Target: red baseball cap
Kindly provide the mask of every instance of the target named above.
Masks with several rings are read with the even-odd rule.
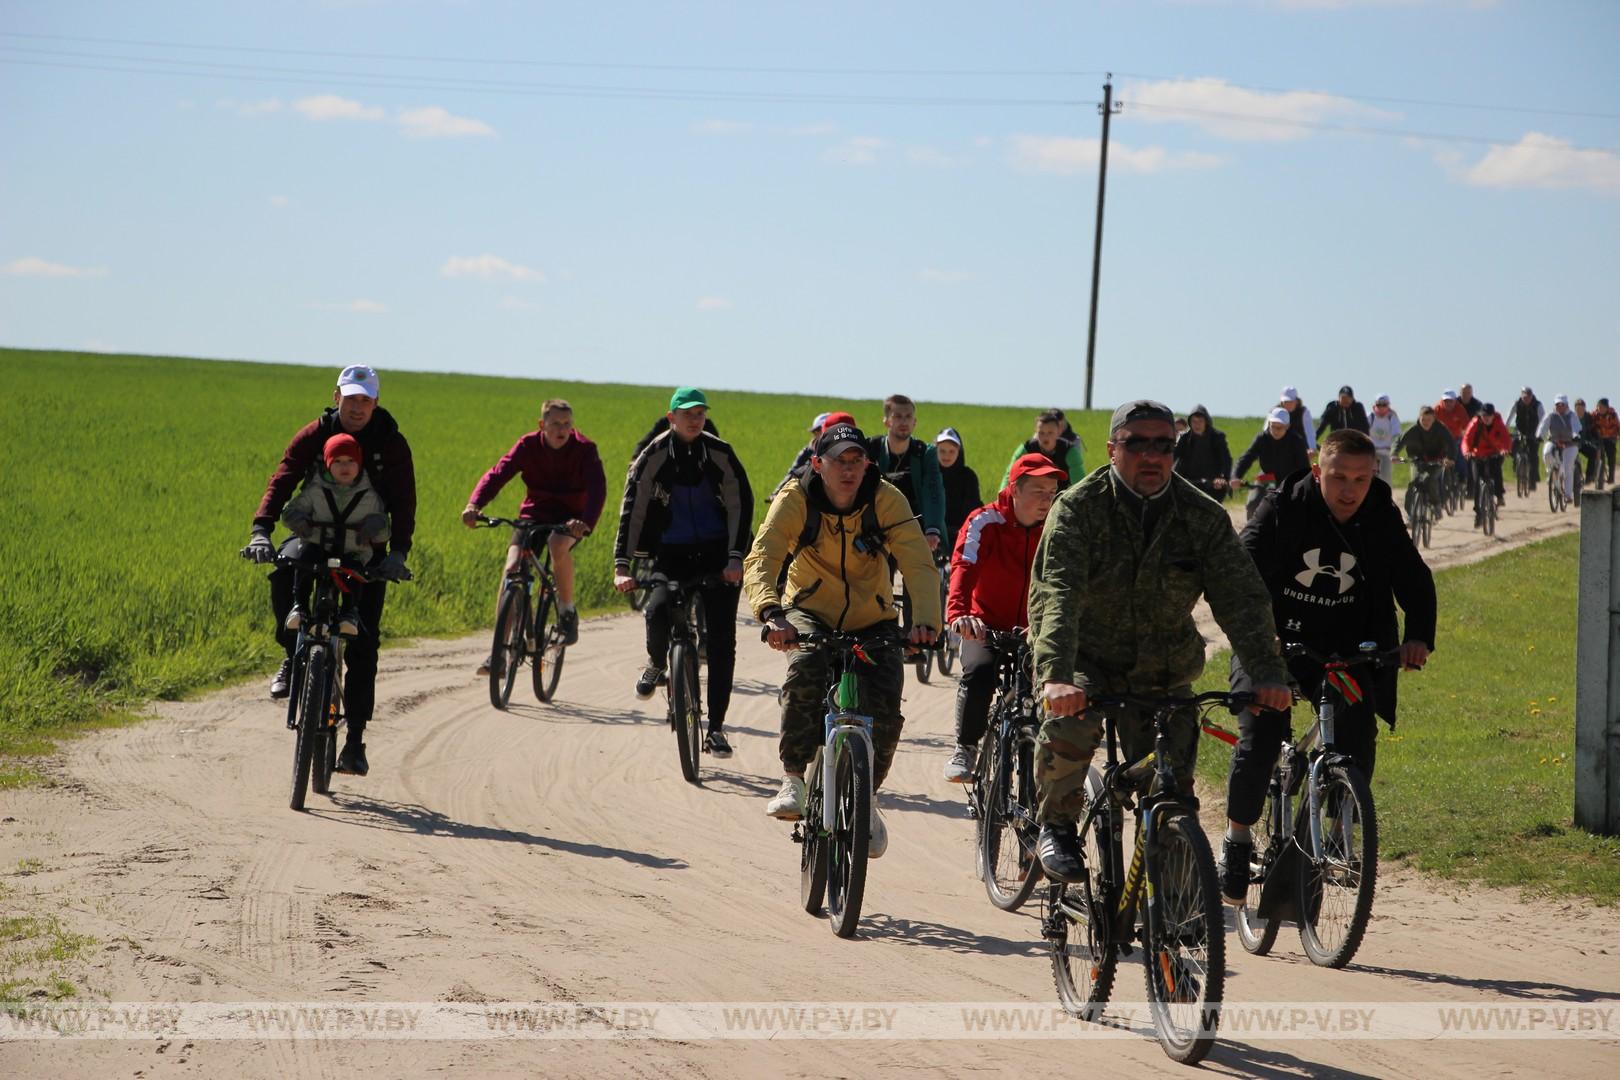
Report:
[[[818,433],[840,424],[844,424],[854,427],[858,425],[852,415],[845,412],[834,412],[828,414],[819,429]]]
[[[1021,456],[1014,463],[1011,469],[1010,479],[1014,484],[1023,476],[1057,476],[1062,484],[1069,480],[1066,471],[1055,466],[1045,455],[1032,452]]]

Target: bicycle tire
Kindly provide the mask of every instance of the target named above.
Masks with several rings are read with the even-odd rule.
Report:
[[[1355,855],[1331,868],[1312,858],[1301,856],[1299,882],[1300,935],[1303,948],[1315,965],[1341,969],[1353,958],[1368,926],[1376,890],[1378,837],[1376,814],[1370,790],[1356,766],[1338,762],[1327,767],[1320,803],[1323,844],[1331,849],[1332,814],[1344,799],[1352,800],[1356,811],[1351,823],[1354,830],[1345,847]],[[1306,830],[1310,827],[1308,812],[1303,819]],[[1308,844],[1308,831],[1301,839]]]
[[[1561,513],[1563,509],[1562,477],[1559,470],[1549,470],[1546,478],[1548,499],[1550,511],[1555,514]]]
[[[958,636],[947,630],[944,633],[945,640],[939,651],[937,665],[941,674],[947,677],[951,676],[960,651],[960,644]]]
[[[987,872],[985,858],[985,834],[986,822],[991,811],[991,779],[994,775],[999,743],[996,733],[999,722],[996,713],[992,712],[986,732],[980,743],[970,789],[970,808],[975,820],[975,878],[984,880]]]
[[[337,712],[335,696],[339,690],[335,680],[329,678],[329,687],[324,709],[321,714],[312,760],[311,789],[315,794],[326,795],[330,794],[330,781],[335,769],[336,749],[336,716]],[[330,662],[336,666],[341,663],[341,643],[330,655]]]
[[[804,812],[799,831],[801,839],[801,863],[800,867],[801,903],[807,913],[819,917],[823,912],[827,875],[825,835],[822,830],[821,751],[820,749],[806,769],[806,791]]]
[[[931,673],[933,657],[933,650],[926,646],[920,646],[912,663],[918,682],[925,685],[929,683]]]
[[[1498,514],[1494,492],[1488,480],[1482,482],[1481,493],[1481,501],[1482,511],[1481,516],[1483,529],[1485,536],[1494,536]]]
[[[1060,905],[1061,911],[1046,914],[1056,932],[1048,936],[1054,983],[1061,1007],[1070,1015],[1092,1023],[1100,1019],[1116,978],[1119,951],[1108,932],[1112,897],[1098,896],[1098,869],[1104,865],[1102,847],[1104,837],[1112,835],[1112,815],[1121,812],[1116,804],[1099,810],[1083,838],[1085,855],[1084,878],[1080,883],[1054,884],[1048,898],[1048,905]],[[1102,797],[1100,774],[1093,766],[1088,772],[1086,786],[1088,801]],[[1065,903],[1069,893],[1078,891],[1080,895]]]
[[[648,589],[633,589],[626,595],[632,611],[642,611],[649,595]],[[649,569],[648,563],[639,558],[633,558],[630,563],[629,574],[635,580],[643,579]]]
[[[1244,904],[1236,910],[1236,931],[1240,944],[1250,955],[1265,956],[1274,945],[1280,929],[1279,919],[1273,917],[1260,921],[1256,914],[1267,876],[1278,863],[1283,844],[1293,842],[1281,840],[1280,816],[1282,812],[1280,771],[1274,767],[1264,813],[1251,829],[1253,849],[1257,857],[1251,864],[1249,884]]]
[[[304,692],[301,702],[295,746],[295,754],[289,808],[301,812],[305,807],[306,795],[325,711],[328,682],[325,667],[325,647],[318,645],[309,647],[305,662]]]
[[[983,830],[983,879],[990,902],[1003,911],[1016,911],[1026,903],[1042,876],[1035,850],[1035,835],[1028,827],[1034,820],[1033,746],[1015,735],[1011,753],[991,777],[990,799]],[[1015,817],[1015,807],[1025,811]]]
[[[1171,1059],[1185,1065],[1200,1062],[1214,1045],[1224,985],[1224,921],[1217,874],[1210,845],[1193,815],[1179,807],[1165,814],[1158,828],[1156,850],[1148,855],[1150,875],[1157,871],[1155,915],[1145,920],[1142,953],[1147,994],[1160,1046]]]
[[[533,653],[531,659],[532,686],[537,699],[543,703],[549,703],[553,700],[560,678],[567,646],[563,643],[561,629],[551,621],[555,605],[554,594],[546,588],[540,597],[531,634]]]
[[[698,692],[698,664],[695,647],[691,642],[677,641],[671,645],[669,659],[669,705],[674,723],[682,776],[689,783],[698,783],[702,736],[700,699]]]
[[[872,798],[869,758],[863,737],[852,735],[845,738],[835,760],[834,775],[835,790],[828,795],[835,799],[834,826],[827,838],[827,903],[829,922],[834,933],[841,938],[850,938],[856,933],[866,884]]]
[[[500,711],[507,708],[515,681],[517,669],[523,656],[524,624],[528,608],[525,592],[521,584],[510,580],[503,590],[493,634],[489,670],[489,695],[492,706]]]

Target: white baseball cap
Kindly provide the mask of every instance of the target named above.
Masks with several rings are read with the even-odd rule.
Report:
[[[1281,401],[1296,401],[1300,400],[1298,392],[1296,387],[1290,385],[1283,387],[1280,396]]]
[[[939,432],[935,439],[936,444],[945,441],[953,442],[959,447],[963,444],[959,433],[953,427],[946,427]]]
[[[817,414],[808,430],[810,433],[819,434],[830,415],[827,411]]]
[[[1560,394],[1555,397],[1554,402],[1555,406],[1560,405],[1569,406],[1570,403],[1567,394]]]
[[[1375,405],[1389,405],[1391,401],[1389,394],[1379,394],[1374,401]]]
[[[350,365],[340,372],[337,382],[337,389],[341,396],[364,395],[376,399],[379,395],[379,377],[374,369],[365,365]]]
[[[1291,416],[1287,410],[1278,407],[1271,410],[1267,417],[1267,423],[1279,423],[1287,426],[1291,424]]]
[[[1457,392],[1453,389],[1449,389],[1443,390],[1442,399],[1453,401],[1459,400]]]

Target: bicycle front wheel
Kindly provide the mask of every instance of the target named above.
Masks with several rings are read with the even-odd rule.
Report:
[[[1481,490],[1481,521],[1484,533],[1488,536],[1494,536],[1498,512],[1493,488],[1486,481]]]
[[[532,684],[535,695],[544,704],[552,701],[558,684],[566,650],[561,630],[552,622],[556,599],[550,589],[545,589],[540,598],[530,636]]]
[[[1354,956],[1369,923],[1376,887],[1377,861],[1377,823],[1371,793],[1356,766],[1338,763],[1325,769],[1316,817],[1322,839],[1322,850],[1301,860],[1299,908],[1304,914],[1300,924],[1301,943],[1313,964],[1342,969]],[[1311,828],[1308,807],[1303,819],[1306,829]],[[1301,833],[1301,842],[1309,846],[1308,833]]]
[[[1413,510],[1410,521],[1414,537],[1422,547],[1427,548],[1430,544],[1435,513],[1431,508],[1427,496],[1420,491],[1412,501]]]
[[[1015,736],[1010,751],[992,774],[989,803],[983,829],[983,878],[990,901],[1000,910],[1015,911],[1027,901],[1041,877],[1035,846],[1038,829],[1035,825],[1035,791],[1033,771],[1033,745]]]
[[[865,889],[873,796],[868,755],[864,739],[849,735],[837,751],[834,772],[834,789],[825,795],[834,801],[833,827],[827,838],[827,902],[831,926],[837,937],[852,938],[857,928]]]
[[[504,589],[498,610],[492,645],[489,673],[489,693],[492,706],[503,711],[508,705],[518,669],[524,654],[525,623],[528,615],[526,594],[520,582],[510,581]]]
[[[1178,809],[1165,816],[1157,832],[1156,852],[1149,854],[1150,901],[1144,922],[1143,956],[1147,994],[1158,1038],[1166,1054],[1180,1064],[1196,1064],[1211,1050],[1218,1026],[1224,981],[1224,920],[1214,859],[1207,840],[1193,815]]]
[[[678,641],[671,645],[669,670],[670,684],[670,698],[669,703],[676,733],[681,772],[685,780],[697,784],[699,777],[699,759],[701,751],[701,711],[698,687],[698,663],[695,647],[691,642]]]
[[[326,712],[329,683],[326,667],[325,646],[315,645],[309,648],[304,665],[303,692],[298,720],[289,808],[303,811],[313,763],[318,750]]]

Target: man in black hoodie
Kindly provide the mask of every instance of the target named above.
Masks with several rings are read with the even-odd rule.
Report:
[[[1225,434],[1213,426],[1209,411],[1199,403],[1188,416],[1188,429],[1177,438],[1174,453],[1174,472],[1185,477],[1206,494],[1220,502],[1228,495],[1233,463]]]
[[[1355,655],[1361,642],[1374,641],[1381,650],[1400,647],[1403,668],[1421,669],[1435,645],[1436,595],[1432,575],[1410,538],[1387,484],[1376,477],[1376,449],[1368,435],[1342,430],[1325,439],[1317,465],[1286,478],[1281,489],[1266,498],[1240,535],[1271,593],[1277,630],[1283,642],[1301,642],[1321,654]],[[1229,903],[1244,902],[1253,848],[1249,830],[1262,811],[1269,777],[1291,721],[1287,712],[1263,711],[1240,718],[1241,738],[1232,760],[1227,799],[1229,822],[1223,862],[1223,892]],[[1335,714],[1336,748],[1350,756],[1370,782],[1375,759],[1376,716],[1396,721],[1396,672],[1386,667],[1370,679],[1373,692]],[[1320,665],[1298,657],[1288,663],[1305,699],[1315,702],[1323,675]],[[1235,657],[1230,675],[1234,690],[1247,689],[1250,679]],[[1405,614],[1404,634],[1397,623],[1396,603]]]
[[[1363,404],[1356,400],[1351,386],[1345,385],[1340,388],[1336,401],[1326,404],[1315,432],[1319,440],[1325,431],[1332,432],[1349,429],[1366,433],[1370,431],[1369,419]]]

